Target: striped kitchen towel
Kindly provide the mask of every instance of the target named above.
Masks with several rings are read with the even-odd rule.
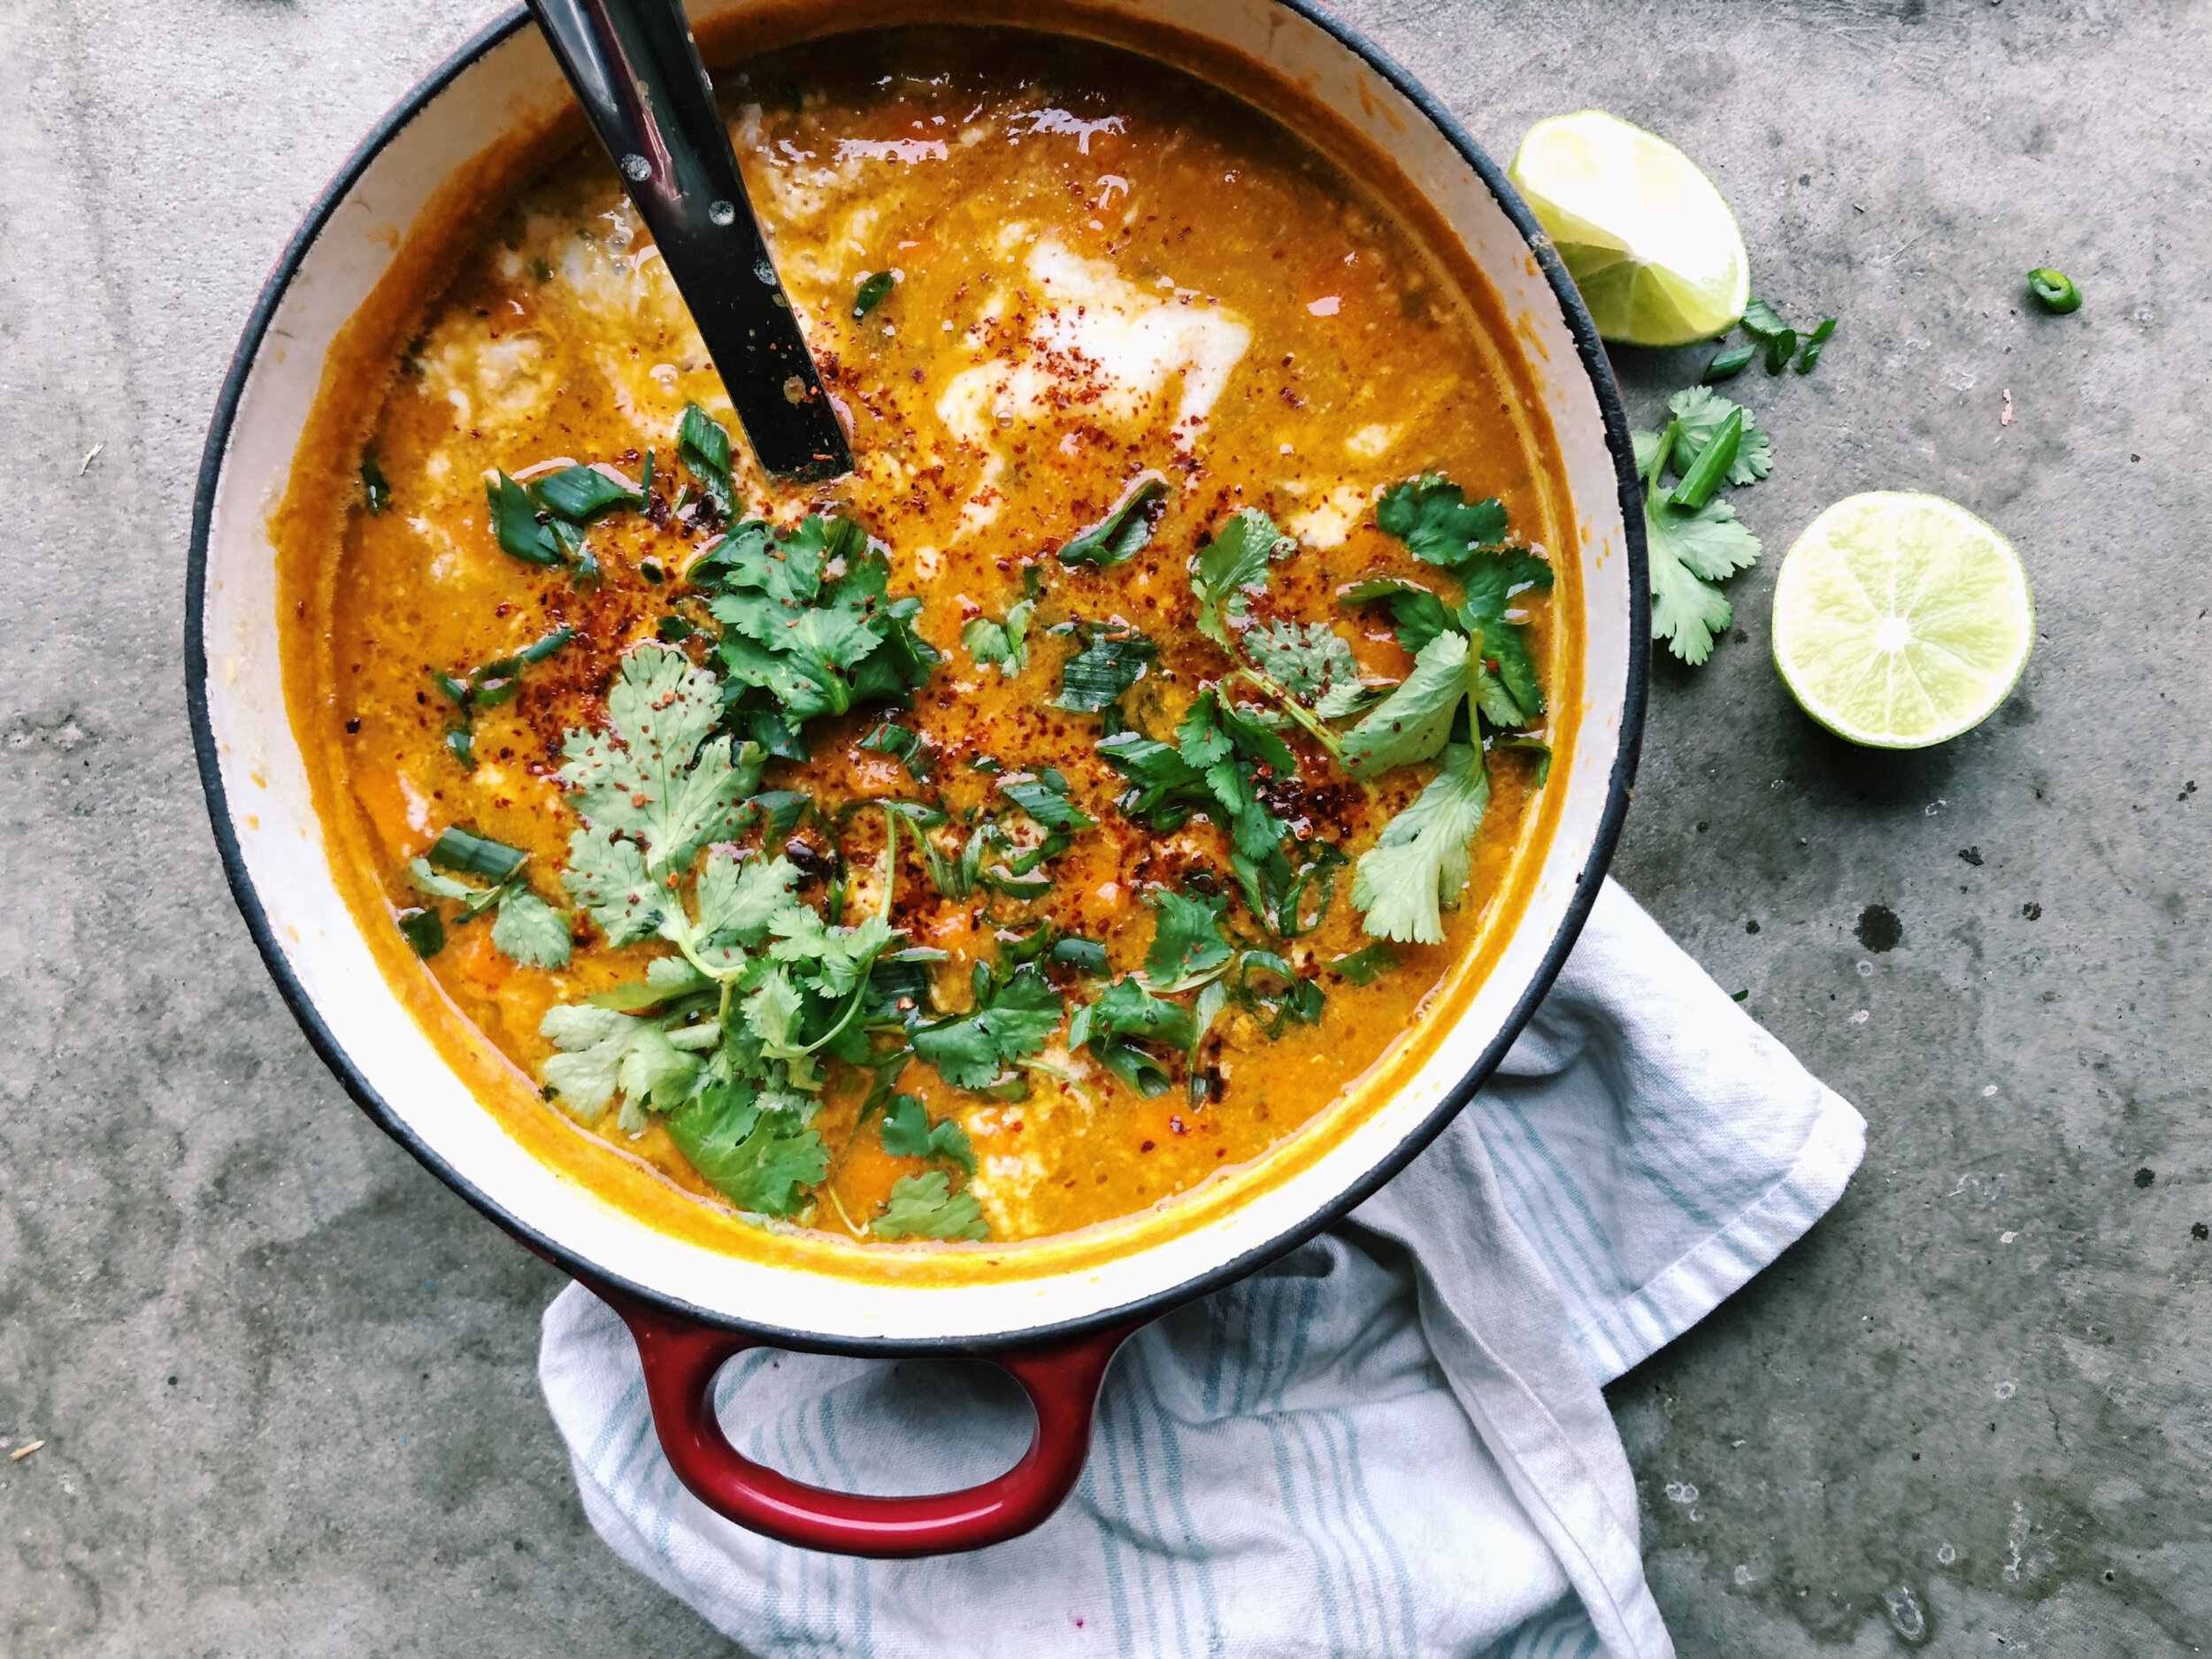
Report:
[[[1863,1151],[1863,1121],[1740,1010],[1609,880],[1563,973],[1493,1082],[1422,1156],[1343,1225],[1239,1284],[1164,1317],[1129,1341],[1107,1375],[1088,1470],[1064,1509],[1030,1536],[973,1555],[909,1562],[867,1562],[785,1548],[719,1520],[681,1488],[658,1450],[628,1333],[600,1301],[572,1286],[545,1315],[540,1375],[592,1523],[612,1549],[756,1655],[871,1659],[1386,1655],[1659,1659],[1673,1647],[1642,1576],[1634,1483],[1599,1387],[1689,1328],[1800,1236],[1839,1196]],[[937,1490],[970,1483],[1010,1463],[1027,1438],[1027,1408],[976,1367],[753,1352],[724,1371],[719,1408],[745,1453],[817,1484],[876,1492]]]

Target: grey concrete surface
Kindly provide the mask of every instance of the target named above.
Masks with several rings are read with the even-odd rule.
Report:
[[[1740,503],[1770,560],[1733,588],[1741,631],[1695,674],[1663,663],[1621,877],[1703,962],[1870,1120],[1868,1163],[1837,1212],[1714,1319],[1612,1390],[1640,1482],[1652,1578],[1684,1655],[2189,1655],[2212,1640],[2212,1270],[2205,813],[2212,809],[2212,571],[2201,420],[2212,323],[2208,0],[1360,0],[1347,12],[1431,83],[1502,157],[1538,116],[1595,104],[1663,130],[1709,168],[1742,217],[1760,289],[1795,313],[1845,319],[1817,374],[1740,383],[1776,436],[1776,476]],[[533,1379],[536,1316],[557,1285],[355,1114],[279,1006],[223,888],[190,762],[180,680],[180,611],[190,488],[214,391],[254,291],[305,204],[377,114],[495,8],[480,0],[12,0],[0,72],[0,488],[10,531],[0,661],[0,1438],[45,1448],[0,1468],[0,1649],[11,1655],[709,1655],[727,1644],[604,1553],[584,1525]],[[2037,588],[2042,637],[2019,694],[1984,731],[1919,757],[1857,754],[1811,729],[1776,685],[1763,624],[1775,556],[1827,501],[1874,486],[1939,490],[1993,519],[2022,546]],[[2089,301],[2071,319],[2024,310],[2019,273],[2047,260],[2074,273]],[[1640,416],[1701,361],[1686,354],[1620,364]],[[1902,924],[1887,951],[1856,937],[1870,905]]]

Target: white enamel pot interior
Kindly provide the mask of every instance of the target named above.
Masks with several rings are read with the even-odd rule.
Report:
[[[1304,88],[1389,157],[1438,211],[1502,297],[1563,449],[1576,532],[1552,557],[1579,561],[1585,664],[1578,741],[1548,786],[1566,800],[1524,916],[1494,968],[1418,1073],[1316,1159],[1207,1224],[1074,1271],[994,1283],[884,1286],[732,1256],[674,1238],[615,1210],[539,1161],[502,1130],[389,989],[334,881],[284,697],[279,662],[275,559],[265,518],[282,494],[328,347],[395,257],[388,227],[407,225],[457,167],[562,105],[568,95],[549,51],[518,12],[466,46],[378,127],[326,192],[280,260],[250,319],[212,422],[196,503],[188,595],[188,687],[201,770],[233,888],[270,969],[311,1041],[365,1110],[436,1173],[518,1238],[557,1263],[652,1310],[799,1348],[836,1352],[996,1351],[1132,1323],[1248,1271],[1338,1218],[1415,1156],[1488,1075],[1553,979],[1593,900],[1625,809],[1640,730],[1648,643],[1644,555],[1628,434],[1605,357],[1563,270],[1501,173],[1425,92],[1371,47],[1318,12],[1288,0],[1116,0],[1114,10],[1211,39]],[[691,8],[700,21],[743,9],[751,0],[705,0]]]

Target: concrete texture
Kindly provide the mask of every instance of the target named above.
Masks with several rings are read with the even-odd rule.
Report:
[[[2208,0],[1362,1],[1347,10],[1441,94],[1502,159],[1535,117],[1594,104],[1665,132],[1709,168],[1742,217],[1760,290],[1797,315],[1845,319],[1816,375],[1739,382],[1776,435],[1777,475],[1740,503],[1770,561],[1732,588],[1742,629],[1697,673],[1663,662],[1621,877],[1732,990],[1870,1119],[1868,1163],[1835,1215],[1729,1307],[1612,1392],[1642,1487],[1651,1573],[1684,1655],[2188,1655],[2212,1638],[2212,1269],[2205,813],[2212,808],[2208,480],[2196,428],[2212,332]],[[308,201],[376,115],[495,8],[479,0],[16,0],[0,84],[0,477],[14,579],[0,590],[0,1438],[46,1448],[0,1470],[0,1648],[11,1655],[710,1655],[727,1644],[603,1552],[584,1525],[532,1374],[538,1312],[557,1285],[354,1113],[279,1006],[223,888],[190,763],[180,671],[189,491],[215,388],[261,277]],[[1855,753],[1799,718],[1770,669],[1763,621],[1774,558],[1819,506],[1877,486],[1947,493],[2016,537],[2036,582],[2042,640],[2019,693],[1985,730],[1919,757]],[[2019,273],[2046,261],[2071,272],[2089,298],[2070,319],[2024,310]],[[1702,361],[1682,354],[1621,363],[1640,417]]]

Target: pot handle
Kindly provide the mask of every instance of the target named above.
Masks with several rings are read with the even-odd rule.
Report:
[[[902,1558],[963,1552],[1001,1543],[1033,1530],[1057,1509],[1079,1479],[1087,1459],[1095,1401],[1107,1364],[1137,1325],[1118,1327],[989,1358],[1021,1386],[1035,1412],[1036,1426],[1028,1449],[1014,1466],[989,1481],[950,1494],[891,1497],[839,1493],[795,1480],[740,1455],[722,1430],[713,1406],[712,1383],[725,1363],[765,1340],[681,1321],[585,1280],[624,1320],[638,1347],[657,1432],[672,1469],[691,1493],[715,1512],[746,1528],[789,1545],[819,1551],[880,1558]]]

